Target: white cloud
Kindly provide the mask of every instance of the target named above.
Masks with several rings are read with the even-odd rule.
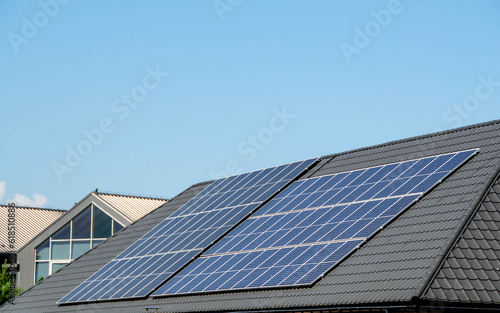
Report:
[[[31,198],[25,195],[20,194],[16,194],[4,203],[13,203],[17,206],[40,207],[45,207],[48,202],[48,198],[40,193],[34,193]],[[0,203],[2,203],[6,195],[6,182],[0,180]]]
[[[16,206],[40,207],[44,207],[48,202],[48,201],[47,197],[43,195],[38,193],[34,193],[32,199],[27,196],[19,194],[15,194],[13,198],[8,201],[8,203],[15,203]]]
[[[2,203],[6,193],[6,183],[2,181],[0,181],[0,203]]]

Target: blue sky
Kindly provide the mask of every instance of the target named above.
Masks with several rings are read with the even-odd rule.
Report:
[[[18,204],[67,209],[93,190],[171,198],[192,184],[225,175],[249,171],[380,143],[500,118],[500,18],[500,3],[496,1],[269,1],[228,0],[186,1],[29,1],[5,0],[0,2],[0,51],[2,160],[0,170],[0,203],[14,201]]]

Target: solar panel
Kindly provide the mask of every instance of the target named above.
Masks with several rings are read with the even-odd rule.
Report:
[[[307,179],[295,182],[271,200],[178,274],[155,292],[152,296],[161,296],[192,293],[293,286],[308,286],[314,283],[385,225],[471,157],[478,150],[470,150],[396,163]]]
[[[206,249],[212,243],[257,209],[260,205],[282,189],[317,161],[312,159],[217,180],[126,249],[111,261],[60,300],[58,303],[69,303],[144,297]]]

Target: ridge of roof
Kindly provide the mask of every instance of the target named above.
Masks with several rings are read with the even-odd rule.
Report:
[[[386,147],[407,142],[430,138],[448,134],[452,134],[466,130],[469,130],[497,124],[500,124],[500,119],[496,120],[464,126],[436,132],[431,133],[427,134],[414,136],[402,139],[395,140],[380,144],[377,144],[365,147],[353,149],[341,152],[330,154],[320,157],[320,159],[350,154],[353,153]]]
[[[54,211],[65,212],[68,211],[63,209],[47,208],[36,207],[26,206],[17,206],[16,204],[15,208],[18,209],[28,209],[39,210]],[[7,205],[1,204],[0,207],[9,207],[11,206]]]
[[[91,193],[99,195],[104,195],[122,197],[132,198],[143,199],[147,199],[156,200],[167,201],[170,199],[166,198],[156,197],[151,196],[147,196],[128,194],[115,193],[107,192],[96,192],[95,191],[91,192]]]
[[[194,184],[187,188],[187,189],[199,187],[204,185],[208,185],[214,182],[215,180],[214,178],[213,180],[209,180],[197,183]]]

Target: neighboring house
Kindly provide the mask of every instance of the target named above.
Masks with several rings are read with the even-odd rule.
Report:
[[[6,304],[0,308],[2,312],[180,312],[479,312],[492,312],[500,310],[500,120],[438,133],[406,139],[323,157],[312,161],[299,171],[287,172],[291,164],[192,186],[171,200],[17,297],[14,305]],[[282,177],[275,181],[275,172]]]
[[[44,229],[62,216],[67,211],[42,208],[22,207],[15,207],[14,217],[10,219],[13,225],[9,225],[9,206],[5,205],[0,205],[0,261],[2,265],[11,253],[16,254],[21,247],[22,247],[38,235]],[[14,232],[13,236],[9,236],[9,232],[8,227],[14,226]],[[9,242],[9,238],[12,238],[14,242],[14,249],[10,248],[12,243]]]
[[[39,281],[47,277],[119,231],[167,202],[167,200],[161,199],[91,192],[63,215],[49,225],[45,224],[45,229],[23,246],[18,253],[19,272],[17,278],[17,283],[19,287],[26,289],[32,286]],[[20,232],[25,231],[22,224],[17,228]],[[36,225],[37,220],[32,220],[31,224]]]

